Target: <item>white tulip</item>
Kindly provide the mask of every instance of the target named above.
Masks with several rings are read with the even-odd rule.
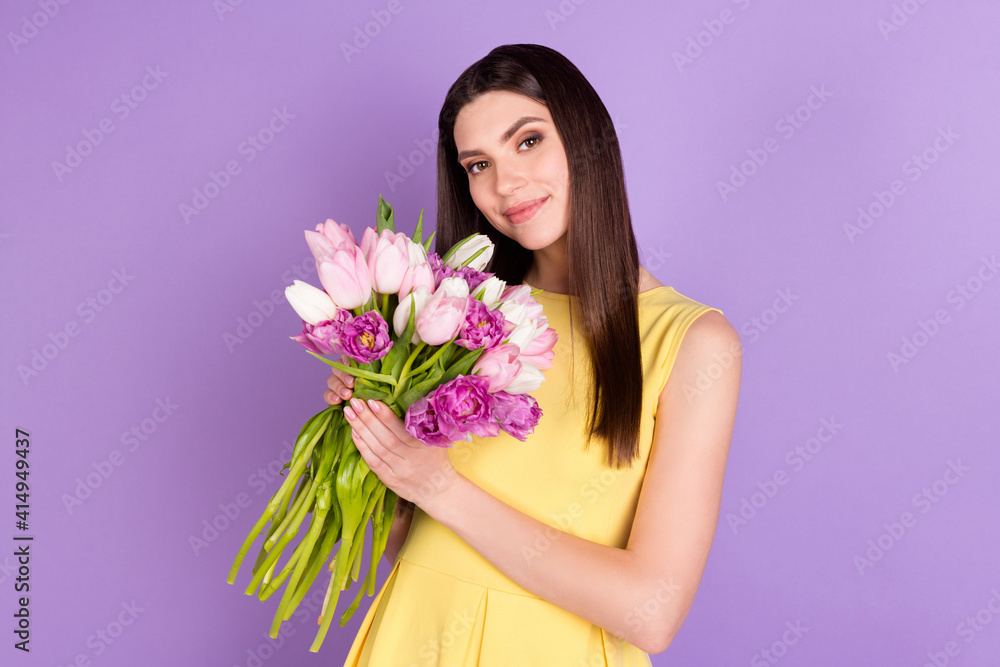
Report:
[[[465,298],[469,295],[469,287],[467,281],[463,278],[459,276],[450,276],[442,279],[435,293],[438,298],[453,297]]]
[[[524,321],[516,325],[510,333],[507,342],[516,345],[522,350],[526,349],[531,342],[533,341],[537,334],[537,325],[535,320],[525,319]]]
[[[457,269],[470,257],[483,248],[486,248],[483,252],[468,264],[468,266],[478,271],[483,271],[493,254],[494,249],[494,245],[486,235],[478,234],[463,243],[455,247],[454,251],[445,263],[445,264],[453,269]]]
[[[507,393],[514,394],[523,394],[530,393],[539,389],[545,378],[541,370],[529,363],[521,360],[521,371],[515,379],[504,389]]]
[[[516,326],[521,324],[530,319],[529,317],[528,308],[525,304],[515,301],[506,301],[500,304],[499,309],[503,314],[507,320]]]
[[[499,301],[501,295],[506,288],[506,282],[494,276],[492,276],[477,287],[474,294],[475,298],[480,298],[487,307],[492,309]]]
[[[427,254],[422,244],[417,243],[408,238],[407,238],[409,262],[409,266],[412,267],[424,263],[428,261]]]
[[[324,291],[302,281],[294,280],[293,285],[287,286],[285,290],[286,297],[293,308],[301,318],[301,319],[314,326],[323,321],[333,319],[336,315],[338,308],[330,296]]]

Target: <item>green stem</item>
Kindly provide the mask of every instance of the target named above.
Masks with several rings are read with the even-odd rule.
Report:
[[[328,525],[324,529],[324,535],[323,540],[311,559],[307,572],[298,585],[295,594],[285,612],[284,620],[288,620],[312,585],[319,572],[329,557],[334,545],[340,538],[341,521],[336,511],[337,507],[332,507],[328,517]],[[333,517],[332,522],[329,517]]]
[[[245,539],[232,565],[227,579],[228,583],[233,584],[239,569],[250,547],[264,527],[267,521],[271,520],[276,512],[290,492],[294,484],[299,478],[316,444],[322,436],[329,421],[333,417],[331,412],[324,419],[324,423],[309,443],[299,459],[292,466],[287,477],[269,502],[267,506],[255,525]]]
[[[315,482],[309,487],[309,491],[301,492],[296,498],[290,511],[275,531],[269,535],[265,543],[266,548],[271,549],[288,527],[294,517],[299,511],[302,504],[315,486]]]
[[[267,576],[261,581],[262,589],[259,598],[261,601],[268,599],[277,589],[292,571],[296,564],[302,556],[305,541],[301,541],[297,546],[288,561],[278,575],[269,581]],[[272,565],[271,572],[276,565]]]
[[[419,352],[427,345],[421,341],[414,349],[405,363],[402,369],[398,383],[392,393],[392,398],[394,402],[397,399],[402,389],[405,385],[405,381],[409,376],[410,369]]]
[[[457,336],[456,337],[451,339],[451,341],[443,345],[427,360],[410,374],[415,376],[418,375],[431,367],[442,355],[446,351]]]
[[[280,602],[271,626],[271,638],[276,638],[282,622],[290,617],[290,613],[286,616],[286,610],[296,591],[296,587],[308,565],[308,555],[303,558],[299,558]],[[325,521],[327,510],[318,509],[314,512],[311,526],[300,546],[305,545],[304,551],[307,555],[311,553]]]
[[[237,555],[235,560],[231,567],[226,581],[230,584],[234,584],[238,571],[247,552],[252,543],[263,529],[269,518],[270,512],[265,511],[254,526],[249,533]]]
[[[326,595],[319,619],[320,628],[312,644],[309,649],[310,652],[317,652],[322,645],[330,625],[340,592],[337,588],[336,583],[336,574],[332,574],[328,584]]]
[[[286,544],[297,534],[299,527],[313,502],[304,502],[295,515],[295,519],[293,524],[280,540],[276,548],[272,549],[268,557],[263,566],[254,577],[247,589],[244,594],[250,595],[258,586],[266,571],[279,556]],[[304,496],[314,498],[316,488],[319,484],[314,480],[308,491]]]

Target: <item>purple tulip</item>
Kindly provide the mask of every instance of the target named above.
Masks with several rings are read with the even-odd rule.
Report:
[[[542,414],[536,400],[528,394],[509,394],[503,390],[493,395],[495,399],[495,406],[493,410],[493,418],[499,422],[499,428],[522,442],[532,433]]]
[[[467,302],[465,320],[454,343],[471,350],[477,350],[482,348],[491,349],[500,343],[505,336],[506,319],[499,310],[491,310],[481,301],[469,296]]]
[[[466,266],[454,269],[443,263],[440,257],[437,253],[432,253],[428,255],[428,261],[434,275],[435,283],[434,290],[438,287],[443,279],[447,277],[462,277],[468,284],[470,291],[473,290],[489,278],[494,276],[494,274],[477,270],[471,266]]]
[[[412,403],[405,414],[405,427],[408,433],[428,446],[451,447],[453,442],[447,435],[441,432],[437,414],[430,398],[425,396]]]
[[[388,326],[386,322],[377,311],[368,311],[345,323],[340,337],[343,354],[360,363],[370,363],[383,357],[388,353],[393,344],[389,335]]]
[[[494,396],[488,392],[489,378],[472,375],[459,375],[458,377],[437,387],[432,396],[431,403],[438,417],[438,429],[452,440],[471,440],[468,434],[484,437],[491,437],[499,434],[499,426],[492,413],[496,402]]]
[[[333,354],[344,354],[340,344],[343,326],[354,317],[348,310],[339,309],[333,319],[325,320],[313,325],[303,319],[303,331],[298,335],[290,338],[299,342],[312,352],[322,355]]]

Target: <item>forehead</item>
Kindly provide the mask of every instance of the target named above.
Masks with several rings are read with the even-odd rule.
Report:
[[[474,141],[481,137],[496,140],[515,121],[524,116],[535,116],[552,123],[551,117],[546,106],[525,95],[508,91],[490,91],[480,95],[463,107],[457,115],[454,130],[455,141],[461,151],[463,142]]]

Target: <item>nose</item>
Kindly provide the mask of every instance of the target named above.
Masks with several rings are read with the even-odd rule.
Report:
[[[528,180],[524,173],[523,168],[515,163],[517,161],[509,160],[497,162],[494,166],[496,177],[496,185],[498,193],[504,197],[509,197],[520,188],[527,184]]]

